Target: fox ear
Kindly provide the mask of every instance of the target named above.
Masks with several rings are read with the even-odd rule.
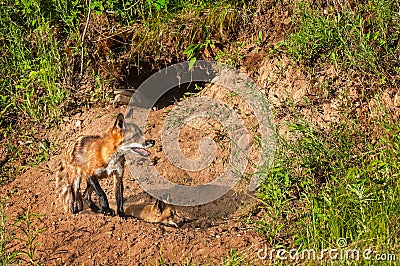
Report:
[[[122,113],[119,113],[117,116],[114,126],[114,128],[121,129],[123,128],[124,121],[124,117]]]
[[[155,204],[157,208],[157,210],[160,214],[164,211],[165,207],[165,203],[162,201],[157,199]]]

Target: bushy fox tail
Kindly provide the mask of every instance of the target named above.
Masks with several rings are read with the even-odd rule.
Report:
[[[56,193],[58,202],[62,204],[64,206],[64,210],[67,212],[72,212],[72,207],[74,203],[74,201],[77,203],[79,211],[83,209],[83,206],[82,197],[80,193],[81,192],[77,193],[78,197],[74,200],[73,188],[73,184],[68,180],[71,180],[68,175],[68,173],[63,162],[61,165],[59,169],[56,174]]]

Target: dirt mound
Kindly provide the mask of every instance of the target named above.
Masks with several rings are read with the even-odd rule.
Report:
[[[209,204],[196,207],[178,207],[177,211],[188,220],[181,228],[173,228],[148,223],[135,219],[123,220],[118,217],[107,217],[92,212],[87,208],[76,216],[65,212],[55,201],[55,174],[62,156],[62,148],[59,153],[51,157],[50,161],[28,171],[8,185],[2,188],[2,193],[7,196],[6,214],[13,220],[24,209],[29,208],[31,212],[44,215],[34,225],[37,229],[46,228],[37,238],[38,246],[35,257],[41,264],[75,264],[132,265],[136,263],[156,263],[161,261],[165,263],[182,262],[192,259],[196,262],[219,263],[229,255],[230,250],[234,249],[247,254],[255,259],[257,255],[256,251],[263,241],[262,237],[242,221],[251,209],[257,213],[257,201],[239,185],[225,196]],[[77,114],[66,121],[58,134],[54,134],[52,141],[58,140],[63,147],[77,136],[104,133],[113,123],[115,116],[118,112],[124,113],[124,108],[111,108],[107,109],[93,109]],[[173,181],[190,184],[208,183],[223,167],[223,159],[227,151],[220,150],[214,163],[204,173],[188,173],[182,170],[178,171],[169,164],[159,144],[150,149],[152,153],[150,160],[157,161],[157,167]],[[125,192],[125,205],[154,201],[141,189],[127,168],[124,177]],[[212,126],[208,125],[198,131],[187,128],[182,130],[181,138],[182,150],[193,156],[192,150],[196,150],[197,138],[201,137],[202,130],[209,130],[210,134],[214,134]],[[160,118],[172,107],[152,111],[148,120],[151,126],[146,135],[160,143],[159,133],[162,125]],[[113,179],[100,181],[108,197],[112,208],[116,208],[113,193]]]

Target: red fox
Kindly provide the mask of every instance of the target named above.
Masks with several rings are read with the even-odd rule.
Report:
[[[166,225],[171,226],[179,227],[184,221],[178,214],[175,210],[174,206],[163,202],[164,201],[156,200],[155,204],[145,204],[131,205],[126,208],[125,215],[130,216],[141,219],[147,222],[154,223],[161,223]]]
[[[82,136],[72,145],[68,148],[60,168],[56,175],[56,184],[57,196],[64,205],[66,211],[70,210],[74,215],[83,209],[82,196],[80,190],[81,179],[87,181],[87,186],[83,196],[91,210],[95,212],[100,212],[106,215],[115,215],[115,213],[110,207],[106,195],[100,185],[98,179],[113,176],[114,180],[114,185],[115,197],[117,204],[117,212],[119,216],[124,217],[123,202],[123,184],[122,179],[125,159],[124,152],[129,150],[147,157],[151,153],[146,149],[154,145],[155,141],[153,140],[146,141],[142,144],[138,143],[123,144],[123,137],[124,117],[120,112],[117,117],[113,127],[103,136]],[[98,195],[100,208],[91,200],[91,195],[93,191]]]

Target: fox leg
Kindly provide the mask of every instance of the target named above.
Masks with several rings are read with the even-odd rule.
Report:
[[[117,212],[120,217],[124,217],[123,200],[123,187],[122,174],[113,174],[114,178],[114,185],[115,197],[117,205]]]
[[[81,176],[79,174],[72,185],[72,203],[71,210],[73,214],[76,214],[83,209],[82,198],[80,190]]]
[[[109,208],[109,204],[105,193],[101,187],[97,179],[98,178],[91,176],[93,177],[88,178],[88,181],[95,191],[99,198],[100,208],[101,208],[101,212],[106,215],[114,216],[115,214],[113,210]]]
[[[100,208],[92,201],[91,196],[94,190],[93,186],[90,183],[88,179],[87,184],[87,186],[85,190],[83,195],[89,207],[92,211],[97,213],[100,212]]]

